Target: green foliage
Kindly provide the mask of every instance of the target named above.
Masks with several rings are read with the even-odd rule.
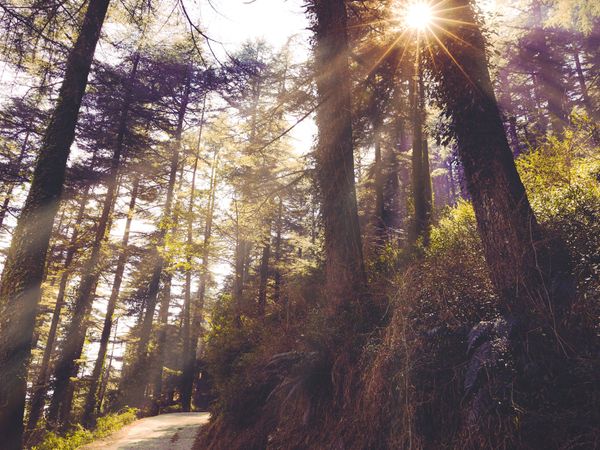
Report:
[[[98,419],[95,430],[89,430],[84,428],[78,424],[76,428],[68,433],[64,436],[60,436],[52,432],[47,433],[42,443],[32,448],[32,450],[73,450],[78,448],[95,440],[103,438],[117,431],[126,425],[133,422],[137,419],[137,409],[133,408],[126,408],[123,412],[107,415]]]

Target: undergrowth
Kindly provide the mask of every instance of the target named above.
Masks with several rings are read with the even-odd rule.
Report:
[[[567,334],[560,336],[564,353],[540,351],[519,377],[516,372],[514,356],[507,344],[510,331],[500,316],[478,235],[473,209],[466,200],[447,210],[432,231],[430,248],[406,266],[402,250],[389,252],[386,273],[393,276],[373,288],[385,292],[390,306],[369,333],[353,339],[337,353],[326,343],[344,341],[348,336],[331,336],[337,328],[323,315],[325,301],[319,294],[319,275],[299,275],[292,284],[297,287],[288,294],[291,314],[274,313],[264,321],[247,319],[240,328],[234,325],[226,298],[218,305],[213,317],[214,327],[207,341],[207,352],[217,400],[213,407],[211,423],[197,438],[196,449],[504,449],[581,449],[600,448],[599,324],[600,308],[600,161],[585,122],[576,123],[576,128],[567,131],[564,140],[550,139],[546,145],[518,159],[518,168],[540,223],[550,233],[562,237],[570,250],[578,293],[568,316]]]
[[[137,409],[133,408],[128,408],[119,413],[109,414],[103,417],[98,418],[96,426],[93,430],[88,430],[78,424],[75,429],[68,432],[65,436],[61,436],[53,432],[48,432],[44,437],[42,442],[38,445],[32,447],[32,450],[74,450],[82,446],[107,436],[117,431],[126,425],[133,422],[137,419]]]

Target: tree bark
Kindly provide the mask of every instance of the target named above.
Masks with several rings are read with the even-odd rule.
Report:
[[[453,57],[436,58],[437,73],[447,108],[452,118],[452,128],[457,139],[459,156],[463,166],[468,190],[471,196],[486,260],[493,283],[501,299],[500,308],[505,316],[527,323],[539,324],[555,330],[559,325],[574,289],[569,267],[569,258],[561,242],[546,240],[532,210],[522,183],[517,172],[503,127],[488,70],[484,39],[478,26],[470,25],[477,23],[469,0],[453,0],[445,10],[451,24],[448,31],[460,37],[460,42],[444,37],[442,41]]]
[[[319,131],[319,140],[316,152],[317,178],[320,190],[325,242],[326,268],[326,291],[333,315],[346,310],[350,316],[363,316],[366,279],[358,217],[355,184],[351,111],[351,89],[348,65],[348,42],[346,9],[344,0],[313,0],[311,9],[316,19],[314,27],[315,37],[315,60],[317,88],[321,104],[317,111],[317,123]],[[348,323],[357,324],[361,321],[348,317]]]
[[[107,350],[113,323],[113,317],[119,295],[125,269],[128,257],[128,246],[132,222],[135,210],[139,186],[139,177],[136,177],[133,183],[131,195],[126,222],[121,244],[121,248],[115,272],[113,284],[110,297],[107,306],[100,342],[99,349],[97,357],[90,380],[89,389],[86,398],[82,421],[85,427],[91,428],[94,424],[94,419],[97,412],[98,400],[98,386],[104,365]]]
[[[40,288],[44,270],[44,263],[54,219],[57,211],[64,180],[67,160],[74,137],[77,119],[95,49],[110,0],[90,0],[78,38],[67,59],[65,76],[60,89],[57,103],[46,131],[35,167],[31,185],[25,204],[15,229],[3,272],[0,288],[0,432],[7,450],[20,449],[23,431],[23,415],[25,404],[26,380],[35,323],[36,310],[40,297]]]

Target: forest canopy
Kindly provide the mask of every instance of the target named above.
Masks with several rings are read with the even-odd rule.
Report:
[[[438,449],[600,449],[600,128],[600,7],[590,0],[197,0],[0,0],[0,448],[76,448],[139,418],[175,412],[210,411],[210,422],[199,430],[194,449]]]

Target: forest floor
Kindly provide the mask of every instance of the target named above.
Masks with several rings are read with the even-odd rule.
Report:
[[[207,423],[209,418],[209,413],[170,413],[141,419],[134,422],[108,437],[84,446],[80,450],[121,450],[136,449],[187,450],[191,449],[199,427]]]

